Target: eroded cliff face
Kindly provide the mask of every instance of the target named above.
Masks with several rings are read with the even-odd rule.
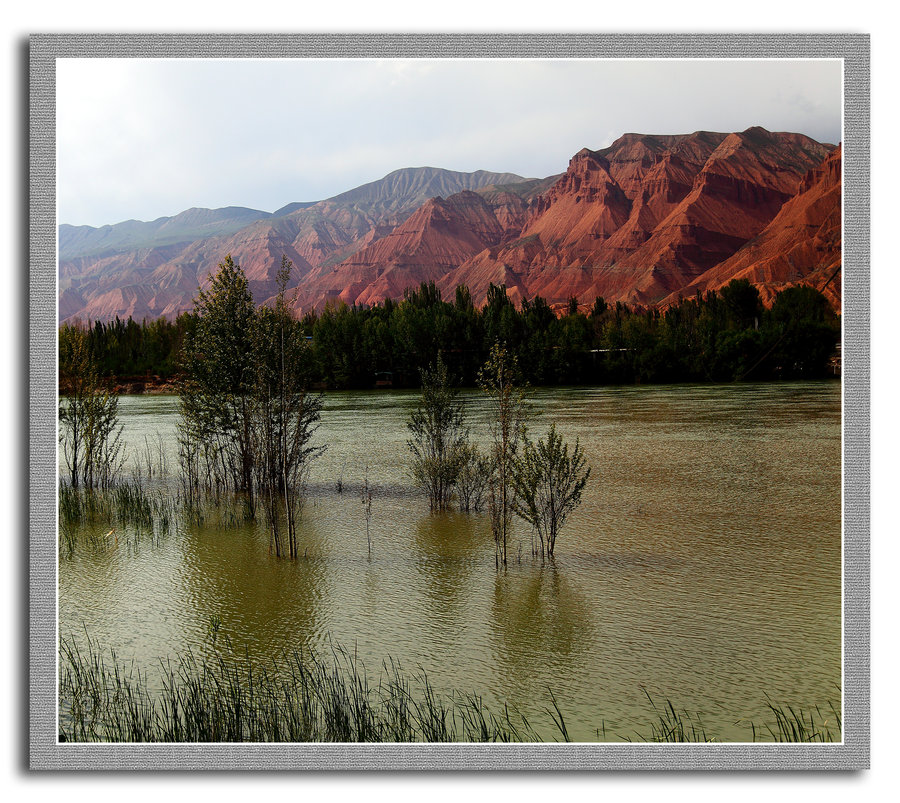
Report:
[[[364,305],[402,296],[405,289],[433,280],[449,299],[459,283],[469,286],[474,302],[483,304],[490,284],[505,284],[513,301],[540,295],[552,304],[563,304],[573,296],[587,306],[599,295],[609,301],[665,306],[680,297],[722,286],[733,278],[747,278],[759,286],[766,303],[783,287],[803,281],[822,287],[840,266],[840,150],[800,135],[753,128],[737,133],[698,132],[682,135],[625,134],[606,149],[578,151],[562,175],[544,180],[522,180],[508,174],[458,174],[429,168],[396,171],[384,179],[330,199],[252,222],[238,231],[179,246],[146,247],[131,253],[69,259],[60,265],[60,318],[152,317],[188,309],[199,284],[229,252],[245,270],[257,302],[271,299],[282,254],[294,262],[297,309],[320,308],[331,299]],[[840,275],[827,285],[826,294],[840,308]],[[422,199],[422,192],[436,189],[445,194]]]
[[[800,183],[797,194],[786,202],[767,226],[734,254],[698,277],[679,292],[664,300],[664,306],[676,302],[678,295],[687,296],[720,288],[735,278],[746,278],[758,287],[764,303],[771,304],[776,294],[784,288],[801,283],[809,284],[823,291],[837,311],[841,310],[841,222],[842,154],[840,146],[831,152],[820,165],[808,171]]]
[[[468,283],[475,298],[481,301],[489,283],[504,280],[526,296],[541,295],[554,304],[574,296],[587,305],[598,295],[608,300],[653,305],[692,283],[697,277],[734,255],[746,242],[759,234],[798,191],[804,175],[823,160],[830,149],[803,136],[754,130],[727,135],[704,132],[678,137],[642,137],[628,134],[603,151],[580,151],[571,161],[567,173],[532,205],[530,216],[519,237],[491,251],[476,255],[440,284],[448,289],[457,283]]]

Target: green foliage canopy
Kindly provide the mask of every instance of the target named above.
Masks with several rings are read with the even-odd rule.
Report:
[[[422,393],[420,403],[412,413],[408,422],[411,437],[408,441],[408,447],[412,454],[412,472],[415,483],[427,493],[432,512],[445,510],[449,507],[454,489],[468,454],[467,449],[468,430],[463,426],[463,410],[457,389],[452,386],[445,364],[439,355],[436,365],[422,370]]]
[[[406,292],[403,299],[375,305],[348,306],[342,302],[329,302],[323,309],[306,311],[298,325],[310,343],[309,382],[333,389],[369,388],[387,380],[395,387],[415,387],[421,384],[420,366],[434,364],[439,354],[463,386],[473,386],[493,344],[499,341],[518,359],[524,379],[531,385],[652,383],[821,378],[829,375],[828,360],[840,339],[840,320],[819,290],[799,285],[779,292],[770,310],[763,308],[757,289],[744,278],[715,291],[685,299],[663,311],[595,299],[588,316],[570,306],[563,316],[539,296],[514,306],[502,285],[489,287],[486,306],[477,310],[467,287],[459,286],[452,301],[444,301],[432,281]],[[198,336],[199,314],[185,313],[173,321],[95,323],[87,328],[89,348],[101,378],[154,374],[164,378],[178,371],[180,353]],[[85,328],[65,323],[60,330],[60,352],[76,330]],[[242,378],[227,374],[222,379],[239,386]],[[212,319],[202,326],[213,328]]]
[[[545,553],[553,558],[557,536],[568,518],[580,503],[583,490],[591,474],[591,469],[586,463],[584,452],[577,440],[570,456],[568,444],[564,443],[553,423],[545,440],[539,440],[536,444],[525,438],[522,454],[514,463],[513,482],[516,492],[514,507],[516,513],[533,527],[539,537],[542,557]]]

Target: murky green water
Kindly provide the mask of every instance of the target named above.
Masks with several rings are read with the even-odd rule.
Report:
[[[560,536],[553,565],[531,559],[529,531],[518,523],[507,572],[495,571],[493,544],[485,516],[432,516],[408,479],[405,420],[417,397],[405,392],[328,394],[318,438],[329,450],[314,466],[302,530],[302,559],[294,562],[269,555],[266,531],[252,527],[181,527],[156,545],[143,541],[136,550],[125,532],[114,549],[79,549],[59,565],[59,624],[62,635],[86,631],[120,656],[148,666],[189,646],[202,651],[213,616],[236,645],[263,659],[300,645],[323,646],[328,638],[356,651],[374,674],[389,655],[411,671],[421,667],[438,688],[481,692],[489,703],[508,701],[527,713],[533,724],[548,724],[549,687],[563,710],[569,732],[578,740],[595,740],[604,724],[607,738],[646,733],[653,713],[643,690],[700,715],[709,733],[723,739],[747,739],[749,730],[737,720],[765,721],[767,700],[805,707],[841,701],[841,438],[839,383],[540,390],[535,393],[535,437],[554,421],[567,440],[580,438],[594,471],[583,503]],[[120,407],[131,454],[155,447],[158,432],[174,461],[175,398],[123,397]],[[359,494],[366,475],[374,491],[371,522],[372,556],[368,556],[365,513]],[[487,438],[481,395],[468,393],[473,436]],[[334,490],[342,475],[344,493]]]

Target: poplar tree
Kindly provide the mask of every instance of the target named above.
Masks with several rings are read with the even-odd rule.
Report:
[[[205,290],[201,289],[193,303],[197,318],[195,335],[186,342],[183,368],[186,377],[180,388],[182,459],[190,464],[191,484],[204,484],[244,492],[251,518],[255,512],[254,475],[256,464],[253,431],[253,391],[255,379],[254,354],[256,311],[244,272],[228,254]]]
[[[451,384],[445,364],[439,354],[437,363],[430,368],[422,370],[422,393],[420,403],[410,416],[408,427],[412,436],[407,442],[412,455],[412,472],[415,483],[428,494],[431,512],[444,511],[449,507],[455,485],[467,454],[465,449],[469,433],[463,425],[463,408],[456,388]]]
[[[492,531],[495,539],[497,564],[507,565],[509,532],[511,524],[515,494],[515,488],[513,480],[516,455],[525,433],[525,424],[528,413],[528,405],[521,383],[517,359],[502,345],[495,343],[492,347],[487,361],[479,373],[478,381],[489,400],[493,471],[489,485],[489,507]]]

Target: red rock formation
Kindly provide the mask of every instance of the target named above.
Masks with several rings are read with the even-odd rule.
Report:
[[[687,296],[720,288],[735,278],[746,278],[758,287],[764,303],[771,304],[778,291],[801,282],[821,289],[839,312],[841,304],[840,282],[841,254],[841,148],[838,147],[818,166],[808,172],[800,184],[798,193],[784,204],[771,222],[754,238],[741,247],[735,254],[704,273],[677,293],[664,300],[665,305],[676,302],[679,295]]]
[[[467,259],[501,240],[505,232],[492,206],[480,195],[470,190],[446,198],[433,198],[392,231],[336,266],[324,266],[314,270],[301,286],[297,303],[301,307],[319,306],[329,299],[338,298],[349,304],[378,302],[388,297],[402,297],[404,289],[432,280],[439,280]],[[520,221],[523,217],[524,203],[515,195],[502,195],[497,204],[497,211],[504,220]]]
[[[628,134],[603,151],[580,151],[571,161],[567,173],[535,202],[520,237],[472,258],[440,282],[445,290],[457,283],[468,283],[476,301],[483,301],[489,282],[505,281],[523,295],[541,295],[552,303],[561,303],[574,296],[587,305],[598,295],[610,300],[653,305],[682,288],[710,268],[728,258],[766,226],[796,191],[803,175],[823,159],[829,148],[798,134],[775,134],[756,128],[737,134],[696,133],[691,135],[650,137]]]
[[[579,151],[556,180],[523,180],[499,174],[458,174],[426,168],[396,171],[383,179],[323,202],[295,205],[237,230],[192,243],[143,248],[132,252],[67,259],[60,264],[60,318],[170,315],[190,307],[198,286],[228,252],[246,270],[255,299],[265,301],[276,291],[274,279],[283,253],[294,262],[299,307],[306,309],[336,298],[352,303],[376,303],[432,279],[449,299],[458,284],[467,284],[476,303],[483,303],[490,284],[505,284],[513,300],[541,295],[551,304],[564,304],[573,296],[588,307],[596,297],[646,305],[668,304],[680,294],[721,286],[737,275],[752,279],[768,302],[779,288],[798,281],[825,282],[840,263],[840,151],[823,162],[833,148],[800,135],[753,128],[736,134],[701,132],[683,135],[624,135],[606,149]],[[124,229],[99,234],[74,229],[66,234],[71,245],[130,235]],[[839,280],[828,285],[828,296],[840,306]],[[236,213],[212,218],[215,225],[232,225]],[[440,197],[422,198],[431,189]],[[137,227],[146,240],[148,228]]]

